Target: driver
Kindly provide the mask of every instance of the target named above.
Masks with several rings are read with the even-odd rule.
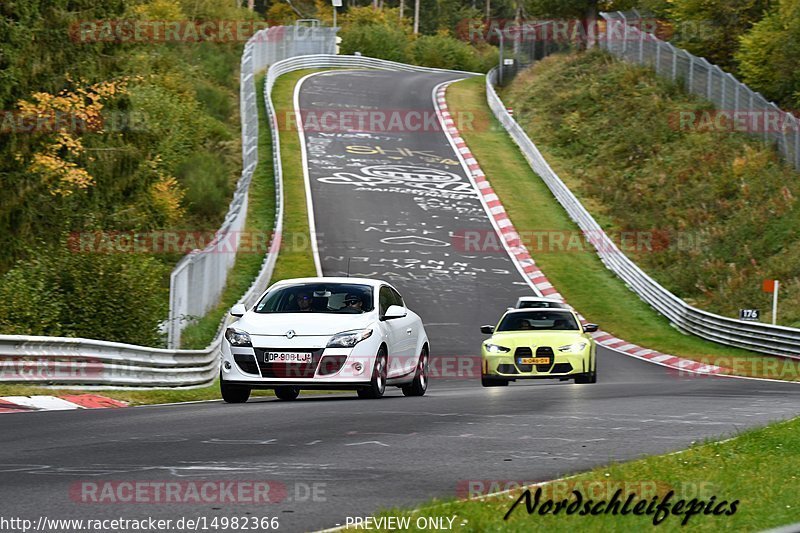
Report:
[[[533,329],[529,320],[523,319],[522,318],[519,322],[518,326],[518,330],[529,330]]]
[[[297,308],[298,306],[298,311],[303,312],[308,312],[312,311],[311,302],[312,301],[311,296],[307,293],[299,293],[296,298]]]
[[[344,302],[348,310],[362,312],[363,308],[363,301],[358,295],[354,294],[347,294],[344,300]]]

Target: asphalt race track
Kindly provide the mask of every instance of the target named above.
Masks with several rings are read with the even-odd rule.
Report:
[[[109,410],[30,413],[0,417],[0,500],[19,517],[79,518],[206,517],[224,516],[279,517],[281,531],[308,531],[342,524],[347,516],[365,516],[385,506],[412,506],[434,497],[453,497],[471,480],[547,480],[606,463],[685,448],[693,442],[800,414],[800,386],[741,379],[679,376],[668,369],[599,348],[599,382],[593,385],[553,382],[513,384],[506,388],[482,389],[477,378],[453,375],[433,381],[425,398],[406,398],[395,388],[381,401],[358,400],[355,396],[303,396],[293,403],[261,398],[242,405],[204,403]],[[443,133],[306,131],[309,177],[322,271],[327,275],[351,274],[380,276],[394,283],[426,323],[434,354],[439,361],[476,355],[482,337],[477,326],[491,322],[519,295],[532,293],[506,254],[467,254],[457,242],[462,230],[491,230],[491,225],[456,159]],[[353,71],[338,71],[306,78],[299,95],[301,110],[335,109],[433,111],[431,91],[449,75]],[[137,481],[273,481],[286,492],[276,504],[81,503],[80,490],[86,483]]]

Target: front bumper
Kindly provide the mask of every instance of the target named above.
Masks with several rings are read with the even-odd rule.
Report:
[[[356,388],[369,385],[374,358],[367,350],[359,350],[359,344],[354,348],[329,348],[317,347],[305,348],[289,347],[275,348],[231,347],[228,342],[223,342],[221,353],[222,362],[221,377],[228,384],[268,389],[279,386],[294,385],[307,389],[346,388]],[[310,353],[311,357],[307,363],[286,363],[266,362],[265,355],[270,351]]]
[[[590,347],[582,352],[576,353],[566,353],[556,352],[550,365],[524,365],[519,363],[513,352],[496,354],[482,351],[482,375],[513,380],[520,379],[537,379],[568,378],[593,371],[594,367]]]

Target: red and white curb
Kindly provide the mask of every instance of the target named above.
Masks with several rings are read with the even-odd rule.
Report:
[[[526,277],[542,296],[557,299],[566,302],[565,298],[558,292],[532,258],[507,214],[499,198],[492,188],[490,183],[456,127],[448,108],[445,95],[448,82],[439,86],[435,96],[436,107],[446,134],[455,148],[458,157],[479,192],[486,207],[486,211],[492,218],[506,246]],[[724,374],[730,370],[719,366],[706,364],[651,350],[620,339],[606,332],[598,331],[592,335],[598,344],[626,355],[685,372],[701,374]]]
[[[102,396],[90,394],[78,394],[73,395],[49,396],[45,395],[27,396],[10,396],[0,397],[0,413],[64,410],[112,408],[127,407],[128,403]]]

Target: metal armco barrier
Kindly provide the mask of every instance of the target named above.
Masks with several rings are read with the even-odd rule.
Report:
[[[0,335],[0,382],[115,387],[169,388],[203,386],[213,382],[219,371],[219,350],[225,327],[221,327],[215,340],[203,350],[159,349],[105,341],[75,338],[9,335]],[[276,192],[276,219],[273,239],[258,276],[239,302],[251,307],[269,283],[281,242],[283,203],[282,173],[278,123],[270,93],[276,79],[282,74],[308,68],[367,68],[393,70],[442,72],[442,69],[431,69],[358,56],[341,56],[321,54],[285,59],[272,64],[267,72],[264,94],[272,136],[274,173]],[[242,76],[242,110],[251,109],[253,114],[242,118],[243,142],[248,138],[256,144],[258,123],[256,115],[254,75],[276,57],[276,52],[269,47],[275,41],[256,34],[246,47],[242,60],[250,74]],[[244,197],[234,210],[235,197],[226,223],[243,225],[246,211],[246,191],[257,161],[256,145],[243,143],[244,170],[250,169],[246,182],[240,181],[236,194]],[[196,271],[208,267],[214,259],[192,261],[190,256],[184,260]],[[320,28],[328,31],[331,40],[325,41],[332,51],[335,45],[330,28]],[[186,290],[202,290],[184,280]],[[205,256],[215,256],[234,255],[212,253]],[[225,275],[219,275],[221,282],[224,287]],[[232,221],[241,216],[241,222]],[[271,28],[262,32],[275,31]]]
[[[562,206],[594,245],[603,263],[627,284],[630,289],[683,332],[693,334],[708,340],[757,352],[800,358],[800,329],[743,321],[717,315],[692,307],[656,282],[620,251],[590,214],[550,167],[534,144],[521,127],[511,116],[493,87],[497,74],[496,69],[487,74],[486,85],[487,100],[492,112],[519,147],[532,169],[539,175]]]

